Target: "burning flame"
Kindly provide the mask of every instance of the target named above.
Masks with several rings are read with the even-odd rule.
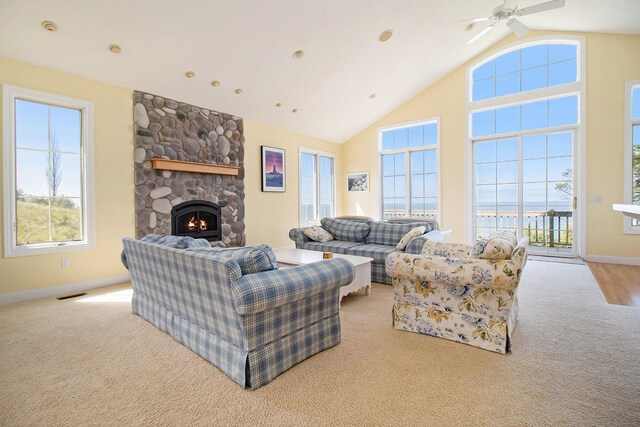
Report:
[[[192,232],[197,230],[198,226],[197,227],[197,222],[195,216],[190,218],[186,225],[187,229],[187,230]],[[201,219],[199,222],[199,227],[200,231],[206,231],[207,229],[207,223],[205,220]]]

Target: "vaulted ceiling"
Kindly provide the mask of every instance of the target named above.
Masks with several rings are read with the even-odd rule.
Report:
[[[142,90],[335,142],[343,142],[415,95],[509,33],[503,24],[473,45],[464,44],[475,31],[465,32],[466,19],[490,15],[499,0],[106,0],[0,0],[0,55],[127,88]],[[521,21],[532,29],[640,34],[640,0],[567,0],[564,8],[523,17]],[[46,32],[40,25],[45,19],[58,24],[58,32]],[[393,29],[393,36],[386,42],[379,42],[380,32]],[[526,7],[545,0],[519,0],[519,7]],[[123,51],[112,54],[106,47],[113,43],[120,45]],[[296,60],[291,56],[295,50],[304,50],[304,56]],[[187,70],[196,73],[192,79],[184,77]],[[210,85],[215,79],[221,83],[217,88]]]

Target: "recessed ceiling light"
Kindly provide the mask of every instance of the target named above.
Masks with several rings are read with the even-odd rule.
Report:
[[[119,45],[115,44],[111,44],[108,46],[108,50],[113,53],[117,53],[116,54],[121,52],[121,48]]]
[[[379,35],[379,39],[381,42],[385,42],[389,40],[392,36],[393,35],[393,31],[389,29],[384,31]]]
[[[42,26],[46,31],[53,32],[57,31],[58,27],[56,26],[58,25],[51,21],[43,21],[41,24]]]
[[[216,80],[215,80],[211,82],[211,86],[216,87],[218,87],[220,84],[220,82]]]
[[[239,95],[240,94],[244,93],[243,92],[243,90],[239,88],[237,90],[236,88],[234,92]]]
[[[184,73],[187,78],[193,78],[195,77],[195,73],[192,71],[188,71]]]
[[[304,51],[302,50],[295,50],[292,55],[293,59],[297,59],[295,60],[302,58],[304,55]]]
[[[369,94],[369,99],[374,99],[376,96],[376,94],[374,93],[370,95]]]
[[[298,112],[298,110],[299,109],[295,108],[293,109],[292,110],[293,114],[294,113]]]
[[[275,104],[275,107],[279,107],[278,108],[282,106],[282,103],[279,102]]]

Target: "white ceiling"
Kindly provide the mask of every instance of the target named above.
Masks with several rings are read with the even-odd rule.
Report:
[[[500,0],[115,0],[0,0],[0,55],[127,88],[145,91],[335,142],[343,142],[402,104],[451,71],[508,34],[503,25],[475,44],[468,46],[464,43],[473,33],[464,32],[465,23],[458,20],[489,15]],[[566,0],[566,7],[522,18],[522,22],[534,29],[542,29],[640,34],[640,0]],[[45,20],[55,21],[60,29],[54,33],[45,32],[39,24]],[[386,44],[378,41],[379,33],[393,28],[393,36]],[[115,55],[106,50],[110,42],[122,45],[122,53]],[[306,51],[302,60],[292,60],[292,52],[298,49]],[[545,0],[519,0],[522,8]],[[194,80],[183,77],[188,69],[196,73]],[[210,86],[212,79],[222,82],[218,89]],[[244,94],[235,95],[235,88],[243,88]]]

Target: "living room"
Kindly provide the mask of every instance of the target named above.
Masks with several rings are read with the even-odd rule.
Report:
[[[636,1],[554,1],[537,13],[538,0],[417,2],[159,1],[118,2],[61,0],[17,2],[0,2],[0,83],[3,87],[3,256],[0,260],[0,338],[6,394],[0,401],[1,424],[297,424],[632,425],[640,423],[640,368],[637,362],[640,316],[640,226],[637,221],[640,115],[640,4]],[[393,287],[375,278],[386,272],[384,259],[364,288],[341,299],[339,310],[341,343],[293,366],[257,390],[243,389],[212,364],[131,312],[131,277],[122,262],[123,238],[139,239],[148,234],[172,235],[172,208],[195,199],[212,202],[219,207],[219,236],[210,242],[213,247],[269,245],[277,253],[299,245],[290,236],[291,230],[319,225],[323,217],[368,217],[373,224],[404,216],[434,221],[451,244],[473,244],[502,229],[528,240],[528,258],[518,288],[520,315],[504,355],[436,337],[399,331],[392,326]],[[42,115],[48,145],[66,144],[64,125],[52,132],[57,110],[75,110],[77,148],[41,150],[21,145],[20,138],[35,126],[32,118],[21,123],[19,105],[26,100],[29,107],[53,106]],[[55,213],[71,211],[70,237],[56,237]],[[185,168],[214,166],[210,173]],[[191,128],[196,137],[178,138]]]

